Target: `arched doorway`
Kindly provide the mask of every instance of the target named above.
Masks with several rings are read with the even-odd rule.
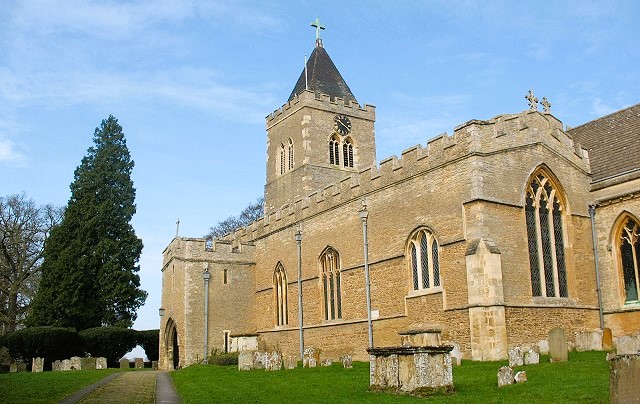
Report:
[[[179,366],[179,360],[180,356],[179,353],[178,334],[175,322],[173,319],[169,318],[166,325],[165,332],[165,344],[164,344],[166,352],[165,353],[166,362],[165,363],[169,364],[171,369],[177,369]]]

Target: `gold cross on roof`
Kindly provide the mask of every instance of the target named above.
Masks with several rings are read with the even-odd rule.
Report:
[[[316,28],[316,40],[317,40],[321,39],[320,35],[320,31],[325,29],[325,28],[320,22],[319,17],[317,17],[315,21],[311,23],[311,27],[312,26]]]

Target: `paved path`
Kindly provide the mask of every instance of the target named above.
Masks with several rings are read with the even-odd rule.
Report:
[[[61,401],[63,404],[83,403],[180,403],[179,397],[177,396],[170,377],[166,372],[158,371],[130,371],[128,372],[121,372],[109,375],[98,382],[84,388],[73,395]]]

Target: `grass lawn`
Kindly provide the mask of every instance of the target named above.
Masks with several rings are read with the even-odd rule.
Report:
[[[344,369],[339,364],[324,368],[285,370],[274,372],[259,370],[239,372],[236,366],[195,365],[171,373],[177,390],[184,402],[342,402],[415,402],[417,398],[384,393],[369,392],[369,363],[355,362],[353,369]],[[429,402],[496,403],[607,403],[609,396],[609,376],[605,352],[571,352],[567,363],[548,363],[548,356],[541,356],[541,364],[516,368],[515,371],[526,370],[528,379],[527,383],[497,388],[497,371],[508,362],[481,362],[463,361],[463,365],[453,368],[455,394],[428,398]]]
[[[112,373],[122,371],[119,369],[106,369],[102,370],[93,370],[58,372],[49,371],[40,373],[21,372],[17,373],[4,373],[0,374],[0,402],[5,403],[54,403],[74,393],[84,387],[96,382]]]

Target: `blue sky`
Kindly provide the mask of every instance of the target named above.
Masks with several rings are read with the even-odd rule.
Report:
[[[3,0],[0,7],[0,196],[23,192],[40,204],[66,205],[74,170],[92,143],[93,130],[111,113],[120,120],[135,164],[133,178],[137,192],[137,213],[132,223],[145,246],[141,260],[142,287],[150,293],[146,305],[140,310],[135,329],[158,328],[159,324],[162,251],[174,236],[179,216],[181,236],[203,236],[211,225],[239,211],[264,193],[266,147],[265,116],[285,103],[314,45],[315,31],[309,24],[318,16],[327,29],[322,32],[324,45],[359,102],[377,106],[376,132],[379,161],[440,134],[470,119],[486,119],[527,109],[526,94],[531,87],[539,98],[548,97],[554,115],[571,127],[640,102],[639,1],[297,1],[87,1]]]

